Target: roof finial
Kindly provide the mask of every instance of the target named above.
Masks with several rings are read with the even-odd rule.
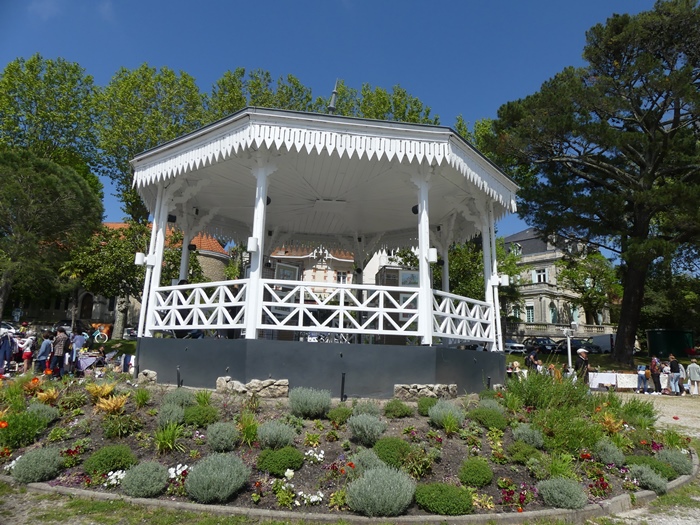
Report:
[[[338,81],[337,78],[335,84],[329,104],[327,107],[327,112],[330,114],[334,114],[336,110],[336,105],[335,107],[338,92],[337,91]]]

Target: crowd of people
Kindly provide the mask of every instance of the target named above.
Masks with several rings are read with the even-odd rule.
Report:
[[[700,394],[700,366],[694,357],[686,369],[683,364],[678,361],[672,353],[667,361],[663,362],[656,356],[652,356],[650,365],[638,365],[637,393],[656,395],[664,394],[677,396],[694,395]],[[663,388],[661,380],[663,374],[668,378],[667,387]]]

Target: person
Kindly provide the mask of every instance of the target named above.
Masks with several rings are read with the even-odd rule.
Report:
[[[645,365],[638,365],[638,375],[637,388],[636,393],[642,393],[646,394],[648,387],[648,380],[646,374],[649,367]]]
[[[669,374],[670,391],[671,389],[670,395],[680,396],[681,394],[679,387],[680,371],[680,367],[678,362],[673,354],[669,354]]]
[[[74,332],[71,337],[72,345],[72,349],[70,361],[73,369],[76,367],[76,363],[80,352],[82,352],[84,347],[86,343],[86,334],[79,332]]]
[[[25,322],[22,322],[20,327],[17,333],[17,337],[22,339],[27,337],[28,328],[28,324],[25,320]]]
[[[656,356],[652,356],[650,364],[651,378],[653,382],[655,391],[653,393],[656,395],[661,395],[662,391],[661,383],[660,379],[661,369],[661,365],[660,361]]]
[[[526,366],[534,371],[537,371],[538,354],[540,350],[539,346],[535,346],[531,353],[526,356],[525,361]]]
[[[18,343],[18,345],[22,353],[23,366],[23,370],[22,374],[27,374],[30,369],[36,342],[36,337],[32,335],[25,338],[22,342]]]
[[[679,363],[680,372],[679,383],[679,389],[681,393],[681,397],[686,395],[686,387],[685,383],[686,377],[686,370],[684,366],[680,361]]]
[[[686,371],[688,380],[689,390],[690,395],[696,395],[700,394],[700,365],[697,364],[697,360],[692,357],[691,362]],[[692,392],[695,391],[695,394]]]
[[[588,359],[588,351],[584,348],[579,348],[577,351],[578,356],[574,365],[577,377],[582,380],[585,384],[589,384],[589,377],[590,367]]]
[[[50,332],[45,332],[41,335],[43,340],[36,358],[35,361],[35,373],[39,375],[39,374],[43,374],[46,367],[46,363],[51,353],[52,349],[52,342],[53,334]]]
[[[50,368],[57,371],[58,378],[62,378],[64,374],[64,357],[69,345],[69,340],[64,327],[59,326],[53,342],[53,356],[51,360]]]

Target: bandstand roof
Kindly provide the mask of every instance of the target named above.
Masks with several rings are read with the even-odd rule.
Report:
[[[256,180],[251,171],[258,163],[270,163],[276,168],[269,178],[268,195],[272,202],[266,207],[266,229],[273,234],[266,248],[289,244],[356,249],[355,240],[360,237],[373,242],[376,249],[416,245],[418,218],[411,212],[418,199],[414,177],[429,176],[429,215],[431,230],[449,228],[453,241],[465,240],[479,233],[489,200],[493,203],[495,219],[516,210],[515,197],[517,185],[454,131],[446,127],[371,120],[330,115],[257,108],[246,108],[226,118],[138,155],[132,162],[135,186],[152,214],[155,208],[158,186],[176,184],[169,211],[180,219],[185,215],[199,218],[202,229],[218,238],[243,242],[251,234],[256,186]]]

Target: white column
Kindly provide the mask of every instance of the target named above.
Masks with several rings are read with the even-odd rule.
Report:
[[[450,293],[449,277],[450,279],[449,268],[449,247],[447,247],[442,250],[443,267],[442,268],[442,291]]]
[[[482,238],[482,250],[485,291],[485,302],[493,305],[493,291],[491,253],[492,253],[490,240],[491,238],[488,214],[485,214],[482,218],[482,226],[481,230]]]
[[[156,204],[153,216],[153,221],[151,229],[151,234],[147,258],[144,286],[141,302],[141,308],[139,314],[139,320],[137,337],[142,337],[144,334],[147,309],[150,306],[149,297],[152,273],[152,265],[148,263],[152,260],[152,255],[154,252],[156,237],[156,229],[155,222],[160,213],[163,197],[163,187],[160,183],[157,190]],[[150,336],[150,332],[147,334]]]
[[[419,273],[420,285],[418,301],[419,321],[418,329],[422,336],[422,345],[432,345],[433,318],[432,309],[432,293],[430,273],[430,266],[428,260],[429,244],[430,240],[428,198],[429,192],[429,186],[428,177],[424,177],[418,181],[419,219],[418,229],[419,243],[418,249],[419,263]]]
[[[493,210],[493,203],[490,201],[488,210],[489,214],[489,233],[491,249],[491,262],[492,266],[491,275],[493,287],[492,287],[494,310],[494,322],[496,347],[499,352],[504,350],[503,344],[501,324],[498,286],[499,284],[497,261],[495,225]]]
[[[168,201],[172,194],[165,188],[162,193],[162,201],[158,216],[154,217],[153,229],[156,231],[154,251],[149,257],[153,257],[153,268],[151,276],[151,283],[148,302],[147,322],[146,337],[152,336],[151,330],[147,327],[155,323],[154,314],[156,288],[160,286],[160,281],[161,277],[167,222],[167,218],[169,210]]]
[[[246,331],[245,339],[257,339],[257,324],[262,314],[262,307],[263,291],[261,283],[265,249],[265,227],[268,177],[275,170],[274,166],[270,165],[264,157],[258,156],[256,166],[252,169],[252,174],[256,179],[256,192],[252,233],[252,237],[257,239],[257,250],[250,253],[250,263],[251,267],[246,298],[246,315],[245,319]]]
[[[193,237],[192,233],[191,220],[185,216],[182,223],[183,233],[181,257],[179,272],[179,280],[181,281],[188,278],[189,262],[189,252],[188,247]]]

